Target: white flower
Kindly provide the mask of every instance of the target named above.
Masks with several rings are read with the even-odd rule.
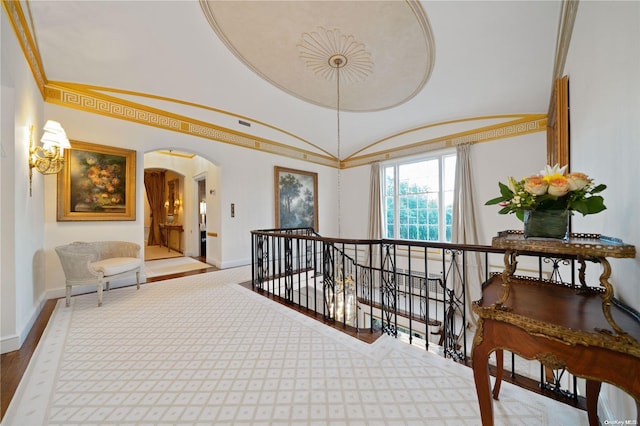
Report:
[[[544,176],[552,177],[557,175],[564,176],[565,172],[566,172],[567,166],[559,167],[559,164],[556,163],[553,167],[546,165],[544,170],[541,170],[540,173],[543,177]]]

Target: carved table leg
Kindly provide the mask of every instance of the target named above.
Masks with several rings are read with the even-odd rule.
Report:
[[[507,250],[504,255],[504,260],[505,268],[502,273],[503,289],[503,293],[499,301],[498,301],[493,305],[497,308],[505,310],[511,310],[506,306],[503,305],[508,299],[510,292],[510,278],[516,270],[517,266],[517,254],[515,251],[511,251]]]
[[[482,338],[482,320],[476,332],[472,354],[472,362],[474,378],[479,404],[482,424],[484,426],[493,426],[493,404],[490,391],[490,379],[488,362],[491,349],[489,345],[486,345]]]
[[[503,360],[504,356],[502,348],[495,351],[496,359],[496,379],[495,381],[492,395],[494,400],[499,400],[499,395],[504,368],[504,362]]]
[[[586,382],[586,398],[589,426],[599,426],[599,423],[597,411],[597,403],[600,390],[601,386],[601,382],[587,379]]]

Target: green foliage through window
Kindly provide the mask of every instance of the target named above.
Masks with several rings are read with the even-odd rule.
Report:
[[[384,167],[384,201],[386,224],[386,238],[434,241],[451,241],[452,212],[456,157],[451,152],[424,159],[389,164]]]

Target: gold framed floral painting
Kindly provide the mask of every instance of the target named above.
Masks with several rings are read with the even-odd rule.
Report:
[[[136,166],[136,151],[76,141],[70,141],[72,147],[65,152],[65,164],[61,172],[58,176],[57,205],[57,221],[131,221],[136,219],[135,198]]]

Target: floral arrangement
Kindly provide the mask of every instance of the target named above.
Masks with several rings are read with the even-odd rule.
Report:
[[[569,212],[578,211],[584,215],[597,213],[606,209],[601,195],[594,195],[606,189],[606,185],[602,184],[595,186],[592,180],[586,174],[577,172],[565,174],[567,166],[561,167],[557,163],[554,167],[547,166],[539,174],[526,177],[518,181],[510,176],[508,180],[508,185],[499,182],[501,196],[487,201],[484,205],[493,205],[498,204],[503,207],[498,213],[503,214],[515,213],[520,220],[524,220],[524,212],[528,210],[544,211],[557,210],[564,210]]]

